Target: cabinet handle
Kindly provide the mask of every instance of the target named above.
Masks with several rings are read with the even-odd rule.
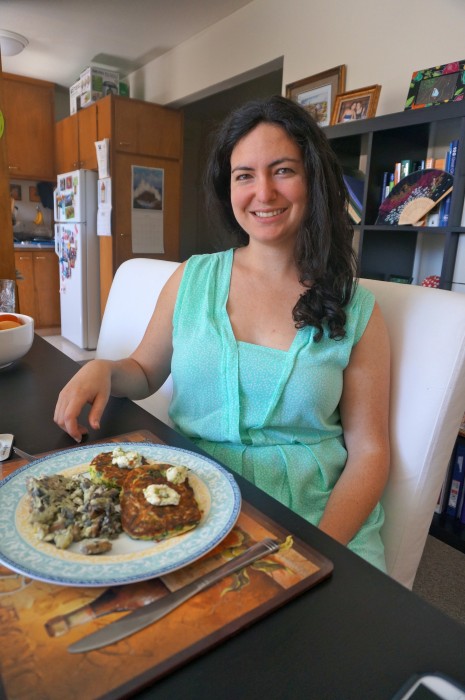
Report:
[[[37,255],[35,257],[36,260],[42,260],[46,259],[45,256],[41,256]]]
[[[119,143],[120,146],[130,146],[132,145],[131,142],[127,142],[121,141]]]
[[[19,166],[11,165],[9,165],[9,170],[18,170],[19,168]]]
[[[22,260],[29,260],[29,256],[20,256],[19,259]]]

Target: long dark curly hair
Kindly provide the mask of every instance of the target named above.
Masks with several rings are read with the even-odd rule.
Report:
[[[294,102],[281,96],[251,101],[231,113],[216,132],[205,172],[205,184],[208,210],[212,214],[217,214],[229,232],[235,235],[238,245],[247,245],[250,237],[239,225],[234,215],[231,203],[231,154],[238,141],[262,122],[279,125],[298,145],[302,154],[308,186],[307,211],[296,238],[294,254],[301,284],[307,288],[295,304],[292,313],[296,327],[313,326],[317,329],[315,339],[320,341],[326,323],[330,339],[342,339],[345,334],[346,314],[344,308],[348,303],[355,288],[356,258],[352,245],[353,229],[347,211],[347,193],[342,174],[342,169],[323,131],[306,110]]]

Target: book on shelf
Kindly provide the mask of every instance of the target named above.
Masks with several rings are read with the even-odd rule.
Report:
[[[456,139],[450,143],[446,156],[445,163],[445,170],[452,175],[455,174],[457,155],[459,141]],[[439,211],[439,226],[448,226],[451,202],[451,194],[448,194],[440,204]]]

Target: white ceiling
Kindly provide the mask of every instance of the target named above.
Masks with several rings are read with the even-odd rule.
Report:
[[[12,57],[2,56],[2,69],[6,72],[50,81],[68,89],[89,64],[107,65],[125,75],[152,60],[246,5],[253,0],[0,0],[0,29],[18,33],[26,37],[29,43],[22,53]]]

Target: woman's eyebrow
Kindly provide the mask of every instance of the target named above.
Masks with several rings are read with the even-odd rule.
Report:
[[[301,159],[292,157],[283,157],[269,163],[267,167],[274,167],[281,164],[286,162],[299,163],[301,162]],[[233,173],[238,170],[252,171],[256,168],[249,166],[241,165],[237,165],[230,171]]]

